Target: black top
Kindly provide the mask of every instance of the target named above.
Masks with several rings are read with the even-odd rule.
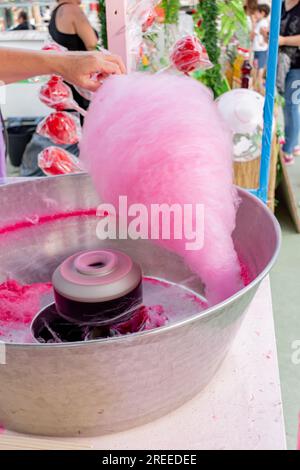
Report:
[[[60,45],[71,51],[85,51],[87,50],[84,43],[78,34],[69,34],[60,32],[57,28],[56,23],[56,19],[57,13],[60,7],[64,5],[68,4],[68,1],[57,6],[53,12],[51,18],[48,28],[49,28],[49,32],[53,40]],[[77,91],[74,87],[70,85],[72,90],[75,101],[77,102],[79,106],[86,110],[89,105],[89,101],[83,98]]]
[[[281,22],[280,35],[285,37],[288,36],[293,36],[300,35],[300,1],[293,8],[287,11],[285,7],[285,2],[283,2]],[[291,69],[300,69],[300,51],[299,47],[284,46],[282,49],[290,56],[291,60]]]
[[[56,18],[58,11],[63,5],[68,5],[68,1],[57,6],[53,12],[50,21],[48,28],[49,28],[49,32],[54,41],[64,47],[71,51],[85,51],[87,50],[84,43],[78,34],[69,34],[60,32],[57,28],[56,23]]]

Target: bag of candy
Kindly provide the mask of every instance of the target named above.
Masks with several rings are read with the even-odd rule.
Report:
[[[188,35],[178,40],[175,44],[171,53],[170,57],[172,65],[179,71],[187,74],[194,71],[199,70],[206,70],[213,67],[213,65],[210,60],[205,47],[196,36]]]
[[[46,137],[56,144],[61,145],[70,145],[78,143],[81,137],[81,129],[79,119],[75,116],[69,113],[62,111],[58,111],[51,114],[42,120],[37,127],[37,133],[42,136]]]
[[[39,97],[42,103],[51,108],[53,108],[59,111],[69,110],[73,110],[77,111],[84,116],[86,115],[86,111],[84,110],[75,102],[71,88],[65,83],[61,77],[55,75],[51,76],[47,83],[42,86],[39,93]]]
[[[79,173],[83,171],[80,166],[78,159],[70,153],[63,149],[59,147],[51,146],[42,151],[38,156],[38,165],[41,170],[48,176],[54,176],[66,174]]]

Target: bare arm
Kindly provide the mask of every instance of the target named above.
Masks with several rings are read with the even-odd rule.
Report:
[[[0,80],[6,84],[40,75],[57,74],[61,75],[68,82],[85,88],[92,91],[95,91],[101,85],[90,78],[92,74],[102,73],[103,75],[120,74],[124,73],[125,68],[120,58],[115,56],[105,55],[99,52],[59,53],[48,52],[28,51],[21,49],[0,48],[0,61],[1,65],[0,72]]]
[[[91,26],[87,18],[80,8],[77,7],[74,13],[74,17],[73,21],[75,30],[78,35],[84,43],[87,50],[95,50],[96,46],[97,46],[98,40],[97,36],[95,32]]]
[[[7,84],[39,75],[45,75],[55,73],[60,64],[57,54],[52,54],[44,52],[38,52],[28,51],[21,49],[0,48],[0,61],[1,65],[0,72],[0,80]]]
[[[287,37],[280,36],[279,41],[279,45],[282,46],[300,47],[300,35],[296,35],[294,36],[285,36]]]
[[[287,11],[291,9],[296,5],[297,5],[298,2],[299,4],[299,0],[285,0],[285,7]]]

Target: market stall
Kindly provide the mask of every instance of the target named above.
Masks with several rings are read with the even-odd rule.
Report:
[[[260,107],[256,107],[257,96],[251,90],[252,84],[250,59],[251,53],[251,43],[246,14],[243,9],[243,2],[238,0],[229,4],[216,0],[212,9],[210,3],[193,1],[141,2],[138,8],[129,0],[125,3],[113,0],[108,5],[101,1],[95,10],[93,2],[84,2],[83,6],[91,22],[100,33],[100,43],[112,52],[122,56],[129,70],[149,71],[155,73],[170,66],[170,51],[177,39],[186,35],[196,35],[206,46],[209,58],[213,61],[213,68],[205,71],[200,69],[194,72],[195,79],[206,84],[213,89],[216,98],[220,98],[225,93],[229,93],[227,100],[231,101],[232,113],[236,112],[233,108],[236,94],[230,90],[249,89],[248,94],[244,91],[245,105],[238,112],[243,122],[246,115],[256,113],[258,121],[249,126],[245,125],[238,134],[233,127],[235,149],[234,166],[236,184],[249,189],[259,188],[260,180],[263,123],[261,98]],[[30,14],[32,24],[36,25],[36,31],[13,31],[0,33],[1,45],[8,46],[41,49],[48,36],[47,26],[53,2],[46,1],[38,3],[34,2],[16,4],[10,15],[13,19],[19,8],[26,8]],[[15,122],[14,118],[25,119],[25,123],[47,115],[50,111],[38,98],[40,84],[32,81],[7,86],[5,103],[2,110],[4,117]],[[262,169],[265,174],[264,179],[268,179],[268,199],[270,207],[274,210],[277,169],[278,147],[276,133],[277,125],[273,122],[271,162],[270,167]],[[0,9],[2,16],[10,4],[2,2]],[[241,126],[237,122],[236,129],[241,130]],[[248,116],[250,123],[253,118]],[[224,117],[230,119],[229,115]]]

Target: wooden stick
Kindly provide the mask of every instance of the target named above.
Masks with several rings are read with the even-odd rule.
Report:
[[[0,436],[0,450],[91,450],[92,446],[86,445],[79,442],[78,443],[70,441],[63,441],[60,439],[38,438],[32,437],[23,437],[15,435],[8,435],[4,434]]]

